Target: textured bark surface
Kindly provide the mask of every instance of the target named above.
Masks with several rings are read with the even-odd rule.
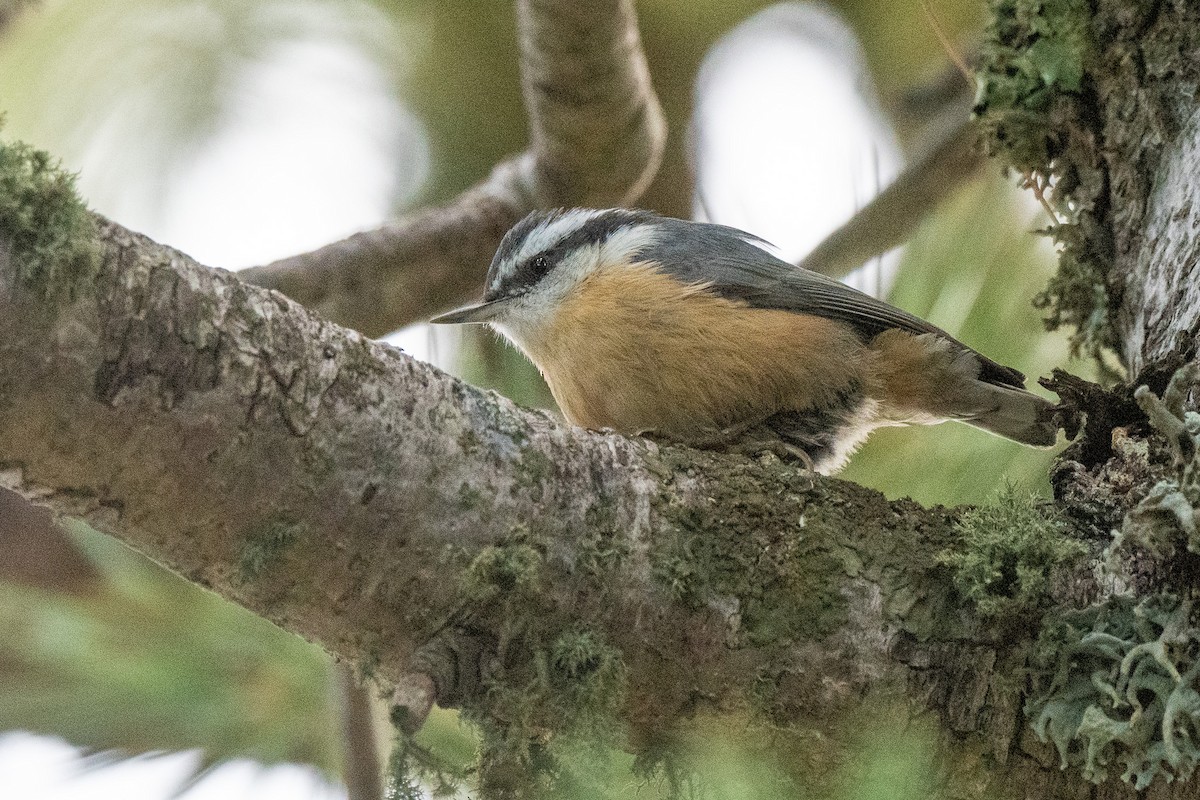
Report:
[[[378,661],[381,674],[396,677],[414,651],[448,621],[462,599],[455,578],[483,548],[531,535],[558,573],[553,600],[623,636],[629,619],[642,619],[641,645],[713,697],[726,691],[714,671],[726,672],[730,610],[689,610],[669,600],[652,573],[651,551],[673,540],[683,524],[736,544],[742,536],[780,537],[850,509],[871,507],[880,528],[847,531],[851,539],[877,537],[893,529],[909,545],[879,557],[900,559],[913,546],[929,552],[945,543],[950,516],[901,502],[890,506],[876,493],[831,480],[807,494],[794,470],[736,459],[664,450],[646,442],[574,429],[461,382],[382,344],[326,322],[282,297],[197,265],[180,254],[107,222],[103,229],[106,252],[97,295],[54,315],[16,289],[0,294],[0,471],[5,487],[118,536],[190,579],[226,595],[351,659]],[[774,493],[769,501],[738,496],[759,481],[769,481]],[[614,551],[620,578],[586,561]],[[683,636],[696,637],[686,648],[664,644]]]
[[[1118,261],[1118,269],[1124,271],[1128,297],[1122,314],[1125,358],[1132,375],[1177,358],[1181,354],[1195,355],[1200,337],[1200,213],[1200,112],[1193,109],[1189,121],[1162,160],[1148,202],[1137,245]]]
[[[629,673],[624,713],[635,748],[696,710],[737,708],[751,702],[778,724],[828,732],[820,758],[836,758],[839,723],[867,697],[941,714],[950,741],[999,765],[989,776],[957,767],[946,796],[968,796],[981,780],[1012,796],[1014,785],[1054,786],[1060,797],[1083,791],[1077,773],[1043,769],[1055,759],[1021,723],[1020,688],[1013,680],[1036,619],[998,629],[983,623],[957,595],[938,554],[958,547],[954,511],[921,508],[845,482],[821,479],[809,490],[803,475],[779,462],[680,450],[564,426],[542,413],[525,411],[351,331],[330,324],[276,293],[250,286],[110,223],[102,223],[103,258],[95,289],[58,310],[26,292],[0,267],[0,484],[63,514],[80,517],[185,575],[394,682],[414,668],[433,676],[442,702],[469,702],[500,659],[511,677],[529,668],[530,653],[505,652],[499,633],[528,623],[587,628],[618,649]],[[485,565],[517,551],[536,554],[536,594],[499,582],[482,594],[467,588]],[[1061,578],[1059,599],[1077,606],[1102,596],[1088,569]],[[1129,796],[1123,784],[1099,797]]]
[[[373,336],[381,336],[463,302],[479,293],[483,276],[504,232],[530,211],[540,207],[629,205],[641,195],[657,170],[665,143],[666,127],[643,54],[632,0],[609,0],[583,4],[562,0],[519,0],[518,11],[523,90],[531,122],[531,146],[526,152],[499,165],[485,182],[467,191],[447,207],[427,210],[374,230],[243,273],[245,279],[280,291],[334,321]]]
[[[1200,334],[1200,296],[1198,292],[1200,251],[1195,231],[1200,223],[1200,181],[1196,180],[1200,150],[1200,118],[1196,99],[1200,86],[1200,11],[1193,2],[1131,3],[1114,0],[1098,3],[1091,30],[1098,49],[1091,75],[1096,88],[1095,136],[1104,158],[1109,194],[1105,217],[1113,238],[1113,264],[1110,279],[1122,354],[1131,376],[1172,361],[1181,353],[1194,354]]]

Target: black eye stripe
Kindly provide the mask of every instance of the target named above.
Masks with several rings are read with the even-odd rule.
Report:
[[[558,260],[551,255],[553,251],[528,259],[518,266],[504,282],[502,289],[508,288],[504,293],[531,286],[544,277]]]
[[[630,225],[654,220],[657,216],[649,212],[612,209],[600,213],[584,221],[548,248],[516,265],[510,274],[504,276],[498,286],[493,286],[501,265],[515,255],[533,232],[554,222],[569,212],[559,210],[551,212],[533,212],[511,229],[504,238],[488,272],[488,281],[484,299],[493,299],[525,291],[538,282],[568,254],[583,246],[602,243],[617,231]]]

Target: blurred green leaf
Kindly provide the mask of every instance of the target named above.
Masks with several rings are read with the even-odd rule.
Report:
[[[158,751],[202,749],[204,765],[245,757],[266,764],[291,762],[311,764],[332,777],[338,774],[341,758],[328,657],[319,648],[149,562],[113,540],[77,524],[72,532],[104,573],[100,590],[81,595],[53,593],[0,582],[0,729],[18,729],[57,735],[76,745],[131,756]]]

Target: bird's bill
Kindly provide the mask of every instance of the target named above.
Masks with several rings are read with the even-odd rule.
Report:
[[[502,314],[511,298],[504,298],[461,308],[433,318],[429,321],[434,324],[453,324],[484,323],[492,321]]]

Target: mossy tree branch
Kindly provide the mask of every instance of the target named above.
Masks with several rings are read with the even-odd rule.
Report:
[[[1194,231],[1200,223],[1200,182],[1195,179],[1200,152],[1200,66],[1195,55],[1200,46],[1200,12],[1194,3],[1061,0],[993,0],[977,111],[991,132],[991,151],[1046,191],[1058,218],[1050,229],[1063,250],[1059,273],[1043,296],[1051,325],[1071,325],[1077,350],[1092,355],[1115,352],[1131,377],[1171,370],[1180,358],[1194,358],[1200,336],[1200,251]]]
[[[1002,766],[980,779],[999,783],[1052,761],[1044,746],[1020,735],[1020,687],[1011,681],[1046,601],[1081,606],[1104,595],[1086,564],[1065,559],[1040,600],[1003,574],[1021,575],[1049,551],[993,537],[992,566],[973,561],[964,586],[946,555],[967,548],[958,512],[893,501],[853,484],[822,478],[810,492],[794,468],[776,462],[675,449],[564,426],[541,413],[524,411],[356,333],[330,324],[276,293],[250,286],[104,220],[97,220],[95,273],[68,291],[34,292],[20,280],[17,258],[0,258],[0,484],[63,514],[82,518],[185,575],[393,683],[417,672],[432,676],[439,697],[521,736],[589,723],[580,713],[605,713],[628,724],[630,748],[652,748],[667,728],[699,710],[753,708],[777,725],[828,730],[869,692],[942,714],[950,740],[963,737]],[[972,612],[972,589],[1021,599],[1009,615]]]

